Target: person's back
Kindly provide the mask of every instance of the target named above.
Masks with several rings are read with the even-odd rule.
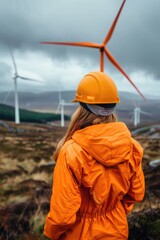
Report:
[[[143,150],[139,143],[132,138],[128,129],[124,123],[120,122],[116,122],[113,112],[115,102],[110,101],[108,105],[104,103],[100,105],[95,104],[89,105],[84,102],[80,102],[82,106],[79,107],[72,120],[69,129],[64,138],[58,147],[54,157],[58,159],[56,165],[54,172],[54,179],[50,211],[46,219],[44,234],[52,239],[80,240],[113,239],[119,240],[128,238],[128,225],[126,215],[133,207],[134,203],[142,200],[144,195],[144,178],[141,165]],[[101,115],[95,113],[100,110]],[[97,75],[103,77],[102,73]]]

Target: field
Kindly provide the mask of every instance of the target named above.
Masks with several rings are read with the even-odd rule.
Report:
[[[67,129],[56,126],[52,126],[40,124],[21,124],[17,126],[10,122],[6,122],[7,128],[4,126],[0,126],[0,206],[0,240],[44,240],[43,229],[45,217],[49,209],[49,202],[51,193],[52,175],[54,168],[54,162],[50,159],[58,142],[66,130]],[[154,167],[150,167],[151,160],[160,159],[160,128],[153,128],[153,127],[142,131],[141,134],[137,133],[135,137],[142,145],[144,149],[143,168],[145,173],[146,183],[146,191],[145,198],[143,202],[135,205],[133,213],[128,216],[130,231],[130,240],[151,239],[160,239],[160,211],[160,182],[159,178],[160,170],[160,166]]]

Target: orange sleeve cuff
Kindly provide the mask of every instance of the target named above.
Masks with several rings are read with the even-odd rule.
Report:
[[[44,228],[44,235],[52,240],[58,240],[62,234],[64,234],[72,224],[60,225],[55,225],[50,221],[51,220],[47,218],[46,221]]]

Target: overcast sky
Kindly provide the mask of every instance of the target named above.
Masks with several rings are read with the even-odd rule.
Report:
[[[99,49],[92,49],[75,47],[51,45],[43,45],[38,42],[45,41],[84,41],[102,43],[120,7],[122,0],[21,0],[0,0],[0,92],[14,90],[13,80],[14,72],[14,68],[8,48],[10,46],[14,56],[19,75],[43,81],[45,83],[40,83],[30,82],[18,79],[18,87],[19,91],[28,91],[35,92],[62,90],[74,90],[82,77],[87,73],[91,71],[99,70]],[[159,24],[160,18],[160,0],[127,0],[124,7],[112,37],[107,47],[144,95],[151,95],[160,96],[160,28]],[[115,81],[120,91],[136,92],[132,86],[112,64],[105,58],[105,72],[111,76]]]

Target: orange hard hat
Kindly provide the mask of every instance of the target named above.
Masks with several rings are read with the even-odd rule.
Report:
[[[75,97],[73,101],[74,102],[79,102],[91,104],[104,104],[115,103],[119,103],[120,101],[117,88],[113,80],[107,75],[103,72],[97,72],[99,71],[95,72],[91,72],[84,76],[80,82],[77,89]]]

